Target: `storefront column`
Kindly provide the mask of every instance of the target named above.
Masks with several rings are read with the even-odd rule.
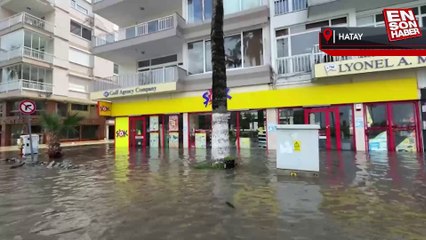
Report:
[[[354,114],[355,138],[356,142],[355,143],[357,152],[358,151],[366,151],[366,147],[365,144],[366,140],[365,131],[365,123],[364,118],[365,120],[364,113],[363,108],[364,108],[363,104],[354,104]]]
[[[277,148],[277,142],[276,127],[278,123],[278,109],[268,109],[266,110],[267,124],[267,142],[268,150],[276,150]]]
[[[189,137],[188,139],[190,129],[189,128],[188,123],[189,117],[188,113],[183,113],[183,133],[182,131],[183,137],[183,147],[185,148],[189,148]]]

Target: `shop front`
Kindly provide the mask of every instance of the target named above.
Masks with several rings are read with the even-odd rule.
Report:
[[[419,101],[409,101],[407,102],[375,103],[366,104],[364,108],[366,121],[366,144],[369,151],[415,152],[419,152],[422,150],[421,137],[419,109]]]
[[[231,146],[238,149],[257,148],[277,149],[276,135],[276,124],[317,124],[321,127],[320,134],[320,147],[326,150],[379,151],[422,151],[422,139],[420,135],[417,80],[415,76],[393,76],[389,74],[371,79],[365,76],[360,81],[354,77],[351,81],[329,84],[316,83],[309,86],[273,89],[268,86],[261,86],[258,90],[238,88],[230,89],[228,98],[229,120],[229,133]],[[117,148],[185,148],[202,149],[211,147],[211,104],[205,100],[206,92],[175,93],[171,99],[170,94],[157,94],[155,98],[123,98],[110,104],[109,116],[115,118],[115,143]]]
[[[336,106],[297,108],[286,108],[278,110],[279,115],[278,124],[315,124],[320,126],[319,137],[319,144],[321,149],[330,150],[356,150],[355,141],[354,114],[354,110],[353,105],[334,105]]]
[[[171,115],[163,115],[141,116],[134,116],[129,118],[129,147],[132,149],[145,149],[146,147],[155,148],[176,148],[183,147],[182,124],[182,114],[175,114]]]
[[[267,148],[266,128],[265,127],[267,123],[266,109],[259,109],[261,110],[231,111],[229,114],[229,118],[228,122],[229,126],[229,139],[231,148],[243,149],[260,148]],[[210,113],[190,113],[188,125],[190,130],[189,143],[190,148],[207,148],[211,146],[211,128],[212,130],[211,120],[212,114]]]

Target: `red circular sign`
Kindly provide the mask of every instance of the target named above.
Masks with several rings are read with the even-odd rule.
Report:
[[[32,114],[36,111],[36,105],[34,101],[29,100],[25,100],[20,103],[19,108],[20,112],[23,114],[31,115]]]

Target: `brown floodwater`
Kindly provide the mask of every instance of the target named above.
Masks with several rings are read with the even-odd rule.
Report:
[[[288,177],[277,172],[275,168],[275,152],[262,150],[242,150],[239,154],[240,167],[234,170],[194,170],[189,165],[197,161],[203,161],[209,157],[205,150],[198,150],[190,153],[186,150],[168,150],[164,151],[152,149],[147,152],[128,153],[124,150],[115,151],[112,145],[102,145],[70,148],[65,149],[65,159],[80,168],[68,170],[27,165],[18,169],[12,169],[4,162],[0,162],[0,239],[59,240],[174,239],[280,239],[375,240],[426,239],[426,170],[423,155],[407,153],[375,153],[371,155],[349,152],[321,152],[321,173],[319,177]],[[0,159],[14,155],[14,153],[0,153]]]

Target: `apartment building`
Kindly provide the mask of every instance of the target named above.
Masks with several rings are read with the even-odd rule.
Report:
[[[318,43],[320,29],[325,26],[346,27],[366,26],[377,27],[384,26],[381,11],[384,7],[409,7],[414,9],[422,25],[425,18],[426,2],[402,0],[395,1],[304,0],[234,0],[225,2],[225,43],[228,80],[228,107],[231,112],[229,122],[231,143],[239,149],[258,147],[280,149],[276,141],[276,125],[313,123],[321,125],[320,138],[321,148],[330,150],[375,151],[423,151],[423,140],[420,113],[420,89],[425,86],[424,58],[382,57],[330,57],[319,50]],[[118,75],[95,80],[91,90],[91,99],[99,101],[100,114],[116,119],[116,147],[161,147],[207,148],[210,144],[211,126],[211,63],[209,34],[212,9],[212,0],[188,0],[176,1],[96,0],[93,6],[94,12],[120,26],[117,31],[95,35],[93,53],[118,64],[120,71]],[[413,60],[409,67],[381,67],[380,62],[395,62]]]
[[[114,72],[114,66],[112,62],[91,55],[92,39],[95,32],[109,30],[114,26],[103,19],[97,21],[104,24],[94,25],[98,17],[93,14],[91,3],[84,0],[2,0],[0,4],[0,140],[0,146],[15,145],[18,137],[22,134],[27,132],[26,121],[20,114],[18,110],[19,102],[26,98],[36,101],[37,111],[32,117],[32,133],[43,135],[38,119],[41,112],[56,113],[62,116],[75,113],[85,117],[84,121],[77,127],[78,131],[65,137],[69,140],[92,140],[105,138],[105,118],[98,118],[96,103],[89,98],[89,86],[95,77],[111,76]]]
[[[91,97],[95,100],[105,100],[101,113],[115,117],[116,129],[116,145],[120,147],[170,147],[205,148],[209,146],[211,133],[211,95],[208,91],[211,87],[210,35],[213,0],[186,0],[182,1],[170,0],[157,1],[151,0],[144,1],[130,0],[120,1],[104,0],[95,2],[93,8],[95,13],[118,25],[118,31],[95,36],[94,54],[119,64],[120,75],[96,81],[92,90]],[[269,39],[269,9],[267,0],[238,0],[225,2],[225,21],[224,26],[228,73],[228,82],[231,114],[230,118],[232,143],[239,147],[249,147],[251,143],[266,147],[265,125],[267,110],[249,105],[255,103],[249,95],[243,96],[246,92],[262,89],[268,89],[271,82],[271,71]]]
[[[318,36],[321,27],[384,27],[382,8],[413,8],[421,26],[426,25],[426,1],[397,0],[393,1],[367,1],[329,0],[323,1],[291,0],[293,1],[271,0],[275,9],[271,9],[271,41],[274,69],[277,76],[277,89],[287,95],[292,92],[291,99],[286,99],[277,110],[276,124],[288,124],[315,123],[321,125],[320,142],[323,148],[345,150],[372,151],[399,151],[418,152],[423,151],[423,132],[421,124],[420,90],[424,85],[424,58],[396,57],[329,57],[318,49]]]

